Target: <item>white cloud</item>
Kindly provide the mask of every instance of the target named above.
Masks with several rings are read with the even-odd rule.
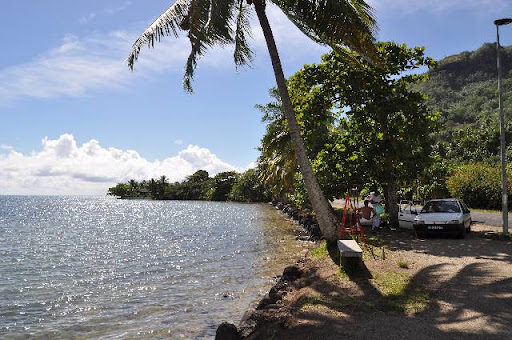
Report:
[[[130,1],[125,1],[125,2],[118,5],[119,6],[114,6],[106,8],[104,12],[110,15],[116,14],[119,12],[123,11],[131,6],[132,2]]]
[[[91,12],[88,14],[83,16],[78,20],[82,24],[87,24],[94,19],[100,15],[108,15],[110,16],[118,13],[126,9],[131,6],[131,1],[125,1],[125,2],[117,6],[108,7],[98,12]]]
[[[94,35],[81,38],[76,36],[69,35],[64,38],[62,44],[29,62],[0,70],[0,105],[9,105],[23,98],[41,98],[74,97],[82,96],[94,91],[120,89],[125,88],[132,82],[145,73],[152,74],[166,70],[173,69],[181,71],[188,51],[188,46],[183,39],[175,40],[155,47],[158,51],[147,53],[137,66],[143,73],[130,72],[127,65],[126,58],[136,36],[117,31],[102,35]]]
[[[84,96],[92,92],[109,90],[116,91],[127,88],[141,77],[161,76],[162,72],[176,72],[176,81],[180,81],[191,44],[183,37],[176,39],[172,37],[166,37],[151,50],[147,46],[143,46],[134,73],[128,70],[126,59],[137,34],[120,31],[107,32],[84,36],[69,35],[64,37],[62,43],[49,51],[37,56],[30,62],[0,69],[0,106],[11,105],[22,99],[31,98],[51,98]],[[289,61],[311,55],[317,57],[327,50],[312,42],[297,29],[276,6],[268,6],[268,14],[281,55]],[[200,68],[233,69],[233,46],[225,48],[217,47],[207,52],[199,62]],[[268,54],[262,33],[257,20],[253,18],[252,23],[254,40],[250,42],[257,54],[256,61],[261,60],[268,63]],[[91,13],[83,18],[84,22],[93,18],[97,14]],[[121,10],[131,4],[127,2],[121,7],[110,11]]]
[[[6,153],[0,153],[0,193],[5,194],[105,194],[108,188],[118,182],[123,182],[132,179],[140,180],[154,178],[165,175],[172,181],[181,181],[187,176],[200,169],[208,171],[212,176],[222,171],[237,170],[229,164],[221,160],[208,149],[194,145],[190,145],[175,156],[151,162],[140,156],[136,151],[102,147],[97,140],[92,139],[79,147],[72,134],[63,134],[57,139],[42,138],[42,149],[29,155],[24,155],[9,147],[5,148]]]
[[[182,145],[183,144],[183,140],[179,139],[177,140],[176,141],[175,139],[174,144],[178,145]]]
[[[96,13],[92,12],[84,16],[82,16],[79,20],[79,22],[82,24],[86,24],[96,17]]]

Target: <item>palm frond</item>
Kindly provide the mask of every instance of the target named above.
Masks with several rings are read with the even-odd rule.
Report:
[[[155,39],[159,41],[164,36],[174,35],[177,39],[178,35],[178,30],[182,29],[181,26],[185,19],[191,2],[191,0],[178,0],[171,6],[150,25],[138,38],[133,45],[128,58],[128,66],[133,70],[134,63],[138,58],[141,47],[146,44],[153,47]]]
[[[249,37],[251,37],[250,20],[250,12],[244,0],[239,0],[238,16],[236,20],[235,41],[234,61],[237,66],[249,64],[253,59],[253,52],[250,48],[247,39]]]
[[[272,0],[299,29],[310,38],[318,43],[328,45],[336,50],[339,46],[346,46],[359,53],[372,58],[376,57],[376,50],[374,46],[374,39],[373,34],[377,28],[376,22],[372,15],[371,8],[362,0]]]
[[[226,44],[233,42],[233,32],[232,27],[234,23],[234,13],[235,4],[233,0],[210,0],[210,5],[208,13],[208,18],[204,26],[205,32],[215,43]]]
[[[153,47],[155,40],[159,41],[163,36],[174,35],[177,39],[179,30],[188,31],[187,36],[191,45],[191,50],[186,62],[185,73],[183,82],[185,90],[192,93],[192,88],[191,83],[198,60],[209,48],[215,45],[224,45],[234,43],[234,33],[232,28],[235,24],[235,17],[237,6],[233,0],[178,0],[170,7],[149,27],[145,31],[135,42],[128,58],[128,65],[132,70],[134,63],[138,58],[139,53],[142,46],[147,43],[149,47]]]

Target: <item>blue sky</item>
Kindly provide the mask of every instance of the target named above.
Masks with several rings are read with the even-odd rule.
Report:
[[[186,94],[182,88],[182,76],[189,43],[182,39],[166,39],[151,50],[143,49],[134,72],[129,71],[125,61],[134,40],[172,2],[163,0],[130,1],[124,0],[99,1],[34,0],[21,2],[4,1],[0,13],[0,37],[3,44],[0,63],[0,194],[104,194],[107,188],[117,182],[134,178],[140,180],[165,174],[172,180],[180,180],[202,167],[212,174],[230,169],[243,170],[252,165],[258,156],[257,148],[264,131],[260,112],[253,107],[268,102],[268,89],[275,84],[269,58],[258,25],[254,21],[252,45],[256,53],[253,66],[237,70],[232,61],[232,48],[213,50],[200,60],[194,83],[195,94]],[[426,46],[426,54],[437,59],[466,50],[474,50],[486,42],[494,42],[496,34],[493,19],[512,16],[512,2],[508,0],[371,0],[379,25],[378,40],[391,40],[411,46]],[[274,29],[286,76],[290,76],[304,64],[318,62],[327,49],[311,42],[295,29],[276,8],[269,6],[268,13]],[[500,36],[502,45],[512,45],[512,25],[501,27]]]

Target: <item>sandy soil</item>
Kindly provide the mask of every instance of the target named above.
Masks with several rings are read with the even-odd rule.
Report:
[[[465,239],[439,238],[417,239],[411,231],[389,230],[381,231],[368,242],[371,246],[365,247],[364,265],[350,276],[340,275],[340,267],[328,258],[316,259],[309,256],[299,264],[303,272],[301,278],[289,284],[288,291],[282,301],[254,312],[253,319],[258,320],[258,326],[247,339],[379,339],[512,339],[512,241],[498,238],[499,228],[482,225],[472,225],[472,231]],[[390,301],[400,300],[401,296],[390,296],[385,294],[375,280],[381,273],[398,273],[409,279],[404,295],[424,296],[424,303],[411,309],[390,308]]]

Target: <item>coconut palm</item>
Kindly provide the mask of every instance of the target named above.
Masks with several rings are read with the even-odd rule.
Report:
[[[236,65],[243,65],[251,62],[253,54],[247,39],[250,35],[250,16],[252,8],[254,8],[264,35],[269,52],[296,156],[313,208],[317,215],[321,230],[327,239],[337,239],[336,219],[331,206],[324,196],[312,170],[310,162],[306,154],[288,92],[280,60],[272,31],[265,12],[266,6],[265,0],[177,0],[137,39],[128,58],[129,67],[133,69],[134,63],[137,59],[141,48],[145,44],[152,46],[164,36],[171,35],[178,37],[178,31],[185,31],[191,44],[191,51],[187,60],[184,81],[185,90],[192,91],[191,82],[198,58],[214,45],[234,44],[234,60]],[[373,30],[376,26],[369,6],[362,0],[325,0],[320,2],[313,0],[270,0],[305,34],[316,42],[330,46],[336,50],[341,44],[369,56],[374,55],[373,38]]]
[[[130,186],[130,192],[132,196],[137,192],[139,184],[135,179],[130,179],[128,183]]]

